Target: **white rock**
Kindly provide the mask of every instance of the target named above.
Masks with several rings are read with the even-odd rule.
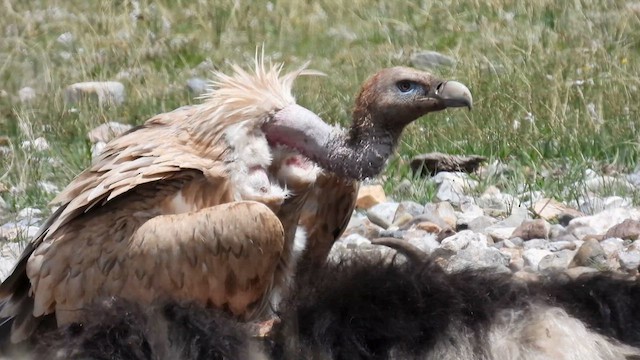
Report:
[[[94,159],[103,152],[106,147],[106,143],[104,142],[98,142],[94,144],[93,144],[91,148],[92,159]]]
[[[529,266],[535,271],[539,270],[539,265],[541,260],[546,256],[552,254],[552,252],[548,250],[544,249],[528,249],[523,251],[522,256],[525,262],[525,266]]]
[[[436,238],[436,234],[429,233],[422,231],[426,234],[421,237],[410,237],[410,235],[405,235],[405,239],[411,244],[417,247],[426,253],[430,254],[441,245]],[[419,231],[417,230],[411,230],[407,232],[414,231]]]
[[[490,236],[496,241],[499,241],[509,239],[516,228],[517,227],[506,227],[493,225],[486,228],[485,228],[484,232]]]
[[[82,99],[88,97],[96,96],[100,105],[121,105],[125,99],[125,88],[122,83],[114,81],[108,81],[104,82],[83,82],[70,85],[65,89],[65,102],[72,104],[76,103]]]
[[[394,216],[398,208],[399,203],[391,202],[385,202],[373,206],[367,210],[367,216],[371,222],[384,228],[388,228],[393,222]]]
[[[624,249],[624,240],[617,238],[610,238],[604,240],[600,242],[600,244],[604,251],[607,258],[613,257]]]
[[[96,127],[87,133],[87,137],[91,143],[95,144],[101,142],[106,143],[132,129],[133,127],[128,124],[124,124],[117,122],[111,121],[100,125]]]
[[[640,251],[636,250],[632,250],[630,251],[623,251],[618,254],[620,266],[626,270],[637,270],[640,265]]]
[[[71,46],[73,43],[75,39],[74,35],[70,32],[66,32],[60,35],[59,35],[56,41],[60,44],[66,46]]]
[[[32,141],[30,140],[23,141],[21,145],[21,148],[25,150],[32,150],[41,152],[47,150],[51,147],[50,146],[46,139],[42,137],[39,137]]]
[[[461,211],[456,213],[458,219],[458,223],[467,224],[473,220],[484,215],[483,209],[479,206],[473,203],[464,203],[460,205]]]
[[[453,204],[458,204],[473,201],[471,197],[466,195],[466,192],[474,188],[478,185],[478,182],[468,177],[468,174],[460,172],[455,173],[451,172],[440,172],[433,177],[432,180],[439,184],[438,190],[435,197],[442,201],[447,201]]]
[[[187,88],[190,92],[196,96],[202,95],[203,94],[207,91],[208,87],[208,81],[204,79],[195,77],[190,79],[187,82]]]
[[[347,236],[338,240],[348,247],[353,246],[370,245],[371,241],[363,236],[359,234],[354,233]]]
[[[411,62],[414,67],[431,69],[436,67],[445,66],[452,66],[457,62],[454,58],[447,56],[435,51],[430,51],[426,50],[416,52],[411,55]]]
[[[497,187],[493,186],[489,186],[481,196],[477,200],[476,198],[476,203],[486,211],[488,210],[496,210],[501,213],[507,213],[511,209],[520,205],[520,201],[513,196],[509,194],[502,193]]]
[[[633,185],[625,179],[621,178],[617,178],[612,176],[606,175],[601,176],[593,177],[585,181],[585,186],[588,190],[596,193],[608,190],[612,188],[621,188],[627,190],[633,190]]]
[[[488,240],[486,235],[478,233],[475,233],[469,230],[463,230],[451,236],[446,238],[441,242],[440,247],[443,249],[450,250],[456,252],[469,247],[477,247],[486,248],[488,245]]]
[[[17,215],[17,220],[29,220],[36,219],[40,220],[41,218],[42,212],[40,209],[28,207],[19,211]]]
[[[594,215],[581,217],[572,219],[567,227],[567,230],[574,234],[577,238],[582,240],[587,235],[601,235],[606,233],[609,228],[622,222],[627,219],[640,220],[640,210],[633,208],[616,208],[603,211]]]
[[[503,253],[497,249],[492,247],[476,247],[470,246],[458,252],[450,258],[445,269],[447,272],[457,272],[470,269],[484,269],[489,268],[496,272],[511,272],[508,268],[511,258],[509,254]]]
[[[561,250],[545,256],[538,262],[538,270],[542,272],[547,271],[559,270],[561,269],[563,270],[568,268],[576,252],[575,250]]]
[[[50,182],[44,181],[39,181],[38,184],[39,188],[43,190],[45,193],[50,194],[55,194],[59,192],[59,190],[58,186]]]
[[[0,248],[0,281],[4,281],[8,276],[13,269],[18,258],[26,246],[27,242],[25,241],[23,242],[10,242],[3,244]]]
[[[33,88],[29,87],[24,87],[19,90],[18,94],[20,102],[25,103],[31,102],[32,101],[36,99],[36,92]]]
[[[0,226],[0,239],[5,239],[9,241],[13,241],[19,238],[24,239],[29,239],[33,237],[38,232],[39,228],[38,226],[27,225],[19,223],[10,222]]]

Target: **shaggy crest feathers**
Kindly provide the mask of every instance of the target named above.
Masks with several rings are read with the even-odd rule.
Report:
[[[283,64],[265,64],[264,56],[256,56],[254,63],[254,71],[250,72],[235,64],[231,65],[233,74],[229,75],[219,71],[213,71],[213,78],[210,82],[208,92],[199,97],[203,101],[198,110],[189,120],[190,124],[200,140],[208,139],[210,133],[219,133],[220,127],[227,126],[244,121],[258,119],[262,122],[269,121],[265,116],[271,114],[275,111],[295,103],[295,99],[292,93],[293,84],[297,77],[307,75],[321,76],[325,74],[318,71],[307,69],[308,63],[291,72],[281,75]],[[213,128],[211,124],[220,124]]]

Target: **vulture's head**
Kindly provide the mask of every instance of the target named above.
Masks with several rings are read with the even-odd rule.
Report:
[[[264,128],[269,142],[284,145],[297,150],[317,163],[323,168],[345,178],[362,179],[378,175],[383,169],[386,161],[393,151],[404,128],[413,121],[426,114],[452,107],[472,107],[472,97],[468,88],[459,82],[442,80],[429,73],[406,67],[394,67],[381,70],[368,79],[363,85],[356,99],[351,126],[348,131],[327,125],[312,112],[295,104],[283,108],[275,113],[272,120]]]
[[[442,110],[451,107],[472,107],[472,96],[467,87],[457,81],[444,81],[429,73],[405,67],[394,67],[381,70],[370,78],[364,83],[356,100],[353,119],[355,128],[371,128],[377,133],[381,131],[399,132],[411,122],[428,113]]]

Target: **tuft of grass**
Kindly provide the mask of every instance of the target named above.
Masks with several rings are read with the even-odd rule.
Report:
[[[581,189],[587,167],[599,171],[603,165],[614,166],[625,172],[635,169],[638,159],[640,63],[640,15],[627,6],[627,0],[583,0],[568,2],[495,0],[476,2],[457,0],[434,1],[332,0],[305,2],[294,0],[264,1],[175,1],[165,0],[32,1],[4,2],[0,15],[0,84],[0,99],[0,137],[9,138],[13,152],[0,157],[0,183],[11,190],[1,194],[13,210],[28,206],[43,207],[53,194],[43,193],[37,183],[46,180],[63,187],[91,161],[85,133],[96,125],[112,120],[138,125],[151,116],[195,101],[185,89],[186,80],[193,76],[207,77],[209,69],[229,69],[229,63],[250,63],[257,47],[263,45],[272,60],[285,62],[292,68],[307,60],[330,76],[320,79],[302,79],[295,88],[300,102],[331,122],[347,124],[353,99],[363,80],[381,67],[410,64],[411,54],[422,49],[435,50],[457,59],[456,65],[433,70],[444,78],[454,78],[469,85],[476,101],[473,112],[449,111],[433,114],[409,127],[385,175],[387,191],[392,192],[404,179],[411,179],[407,163],[414,154],[437,151],[459,154],[480,154],[507,164],[510,170],[505,175],[481,180],[482,186],[495,185],[508,192],[539,191],[563,201],[579,200],[591,195]],[[101,108],[89,103],[70,108],[63,101],[63,89],[76,81],[122,80],[128,93],[124,105],[113,108]],[[432,200],[436,189],[426,181],[411,180],[417,185],[407,196],[420,201]],[[20,148],[23,142],[44,136],[51,149],[41,152]],[[22,105],[17,92],[24,86],[35,88],[36,100]],[[611,188],[607,192],[639,199],[635,190]],[[57,41],[66,32],[73,38],[68,42]]]

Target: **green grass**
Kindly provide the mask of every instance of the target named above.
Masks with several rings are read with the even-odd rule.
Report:
[[[110,120],[139,124],[152,115],[194,102],[184,86],[190,76],[207,76],[207,68],[197,66],[207,59],[215,68],[228,69],[230,63],[249,63],[261,44],[272,60],[285,62],[291,69],[310,59],[312,67],[327,73],[327,78],[301,79],[295,90],[300,102],[331,122],[347,123],[354,94],[363,80],[378,69],[392,65],[409,65],[412,52],[422,49],[435,50],[458,59],[455,66],[435,70],[444,78],[454,78],[468,84],[475,97],[474,111],[449,111],[430,115],[409,128],[385,175],[387,190],[391,192],[403,179],[410,178],[408,162],[413,155],[433,151],[483,155],[506,163],[510,170],[503,176],[480,180],[484,187],[493,184],[508,192],[522,187],[567,201],[587,196],[581,185],[586,167],[598,171],[611,164],[623,172],[635,169],[638,159],[640,64],[640,15],[627,8],[627,0],[535,1],[494,0],[479,2],[461,0],[405,1],[324,0],[309,2],[293,0],[255,1],[138,1],[29,0],[19,2],[5,1],[0,10],[0,86],[8,95],[0,98],[0,135],[13,146],[13,154],[0,158],[0,183],[15,191],[1,194],[14,211],[27,206],[43,207],[53,195],[42,193],[37,184],[41,179],[63,186],[91,162],[85,133],[94,126]],[[122,80],[127,90],[127,102],[121,107],[103,110],[88,104],[70,110],[62,100],[63,89],[74,81],[111,80],[124,70],[134,75]],[[51,143],[51,150],[38,155],[20,148],[21,142],[43,136]],[[422,201],[433,199],[435,188],[419,180],[415,189],[404,195]],[[19,88],[31,85],[39,95],[33,103],[21,104],[17,98]],[[55,40],[68,31],[75,37],[69,46]],[[635,191],[623,190],[622,194],[636,197]]]

